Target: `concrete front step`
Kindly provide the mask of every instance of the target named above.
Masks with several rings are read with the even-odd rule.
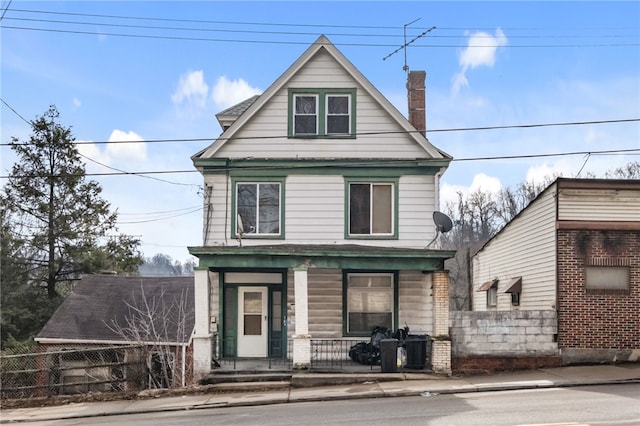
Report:
[[[258,382],[231,382],[211,384],[206,386],[207,391],[222,392],[255,392],[275,390],[284,390],[289,389],[291,385],[289,381],[262,381]]]
[[[217,373],[209,375],[200,381],[201,385],[222,384],[239,384],[254,383],[277,382],[290,382],[292,375],[291,373],[262,373],[238,372],[236,373]]]

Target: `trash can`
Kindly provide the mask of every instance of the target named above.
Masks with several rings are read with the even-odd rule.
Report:
[[[381,339],[380,342],[380,351],[381,371],[384,373],[390,373],[397,372],[397,355],[398,339]]]
[[[410,369],[424,369],[427,363],[427,359],[428,355],[427,350],[427,342],[430,341],[430,336],[426,335],[408,335],[405,341],[405,347],[407,351],[407,363],[406,367]]]

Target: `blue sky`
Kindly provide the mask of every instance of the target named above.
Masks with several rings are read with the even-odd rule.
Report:
[[[590,172],[600,176],[607,170],[640,159],[640,122],[457,131],[444,130],[497,126],[640,119],[640,2],[454,2],[231,2],[213,1],[75,2],[2,0],[1,43],[1,144],[6,144],[12,136],[25,140],[31,131],[24,119],[33,120],[54,103],[79,142],[81,153],[94,161],[86,160],[88,173],[114,172],[96,162],[129,172],[160,171],[194,171],[190,157],[211,142],[199,139],[215,139],[221,131],[214,114],[265,89],[323,33],[402,113],[407,114],[403,49],[384,59],[404,43],[403,28],[406,23],[407,42],[434,26],[434,30],[412,42],[405,53],[410,70],[427,70],[427,128],[429,141],[455,158],[442,180],[442,204],[463,192],[481,188],[492,191],[557,172],[570,177]],[[200,189],[202,178],[197,172],[167,174],[91,176],[103,185],[103,195],[119,212],[119,231],[141,237],[144,256],[163,252],[180,261],[189,258],[186,247],[201,245],[202,223]],[[636,152],[612,155],[577,155],[470,161],[464,159],[632,149]],[[5,145],[0,146],[1,176],[6,176],[15,158]],[[151,142],[175,138],[178,142]],[[140,143],[113,143],[133,140]]]

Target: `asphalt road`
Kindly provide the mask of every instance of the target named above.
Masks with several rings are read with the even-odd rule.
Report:
[[[365,399],[325,402],[280,404],[265,406],[207,409],[149,414],[113,416],[72,420],[27,423],[31,425],[96,425],[113,424],[147,426],[182,425],[261,425],[269,426],[297,425],[397,425],[401,426],[418,425],[458,425],[462,426],[485,425],[553,425],[590,426],[611,425],[640,425],[640,384],[617,384],[616,385],[491,392],[481,392],[439,395],[430,394],[418,397]]]

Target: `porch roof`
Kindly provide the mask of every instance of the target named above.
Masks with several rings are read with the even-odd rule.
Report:
[[[416,270],[428,272],[444,270],[444,261],[455,256],[455,251],[368,246],[360,245],[301,245],[284,244],[280,245],[238,246],[212,246],[188,247],[189,252],[199,258],[199,269],[221,268],[293,268],[304,266],[311,268],[358,269],[375,270]]]

